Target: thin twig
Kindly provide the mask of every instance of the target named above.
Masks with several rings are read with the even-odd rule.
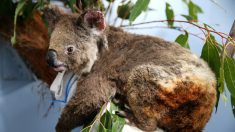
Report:
[[[181,27],[173,28],[172,28],[165,26],[151,26],[147,27],[128,27],[124,29],[132,30],[147,29],[160,28],[171,29],[176,30],[181,32],[185,32],[186,30]],[[202,40],[206,40],[205,39],[201,37],[197,34],[192,33],[187,31],[190,35],[194,36]]]
[[[232,39],[231,38],[228,34],[222,32],[218,32],[214,30],[209,29],[198,25],[192,22],[181,20],[157,20],[155,21],[143,22],[135,24],[129,25],[123,25],[119,27],[127,27],[141,25],[154,23],[163,22],[172,22],[170,21],[175,22],[177,22],[190,24],[200,29],[204,34],[206,33],[202,30],[204,30],[208,32],[212,32],[218,35],[222,38],[228,39]]]

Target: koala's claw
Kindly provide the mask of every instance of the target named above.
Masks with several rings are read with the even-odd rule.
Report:
[[[126,104],[124,104],[124,108],[127,110],[131,111],[131,108]]]
[[[130,110],[124,109],[126,110],[123,110],[115,111],[115,114],[123,118],[125,118],[125,122],[128,124],[132,124],[130,122],[131,119],[133,121],[134,120],[134,116],[132,111]]]
[[[115,114],[121,117],[126,118],[127,116],[127,112],[123,111],[115,111]]]
[[[118,104],[116,105],[120,104],[120,100],[119,100],[115,98],[112,99],[112,100],[114,104]]]

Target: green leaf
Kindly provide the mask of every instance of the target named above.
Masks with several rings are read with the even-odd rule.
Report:
[[[192,21],[193,19],[191,16],[187,15],[180,15],[182,16],[189,21]]]
[[[98,132],[103,132],[105,128],[106,129],[111,131],[112,125],[112,120],[110,112],[107,110],[102,116],[100,120],[100,123],[103,123],[99,125],[98,130]]]
[[[227,102],[227,98],[225,94],[224,93],[220,95],[222,95],[222,100],[225,102]]]
[[[110,101],[110,112],[106,109],[107,105],[107,103],[103,105],[100,111],[96,116],[93,121],[82,129],[82,132],[89,132],[93,131],[102,132],[122,132],[122,130],[125,124],[125,119],[121,117],[117,116],[119,115],[112,114],[112,111],[115,111],[119,109],[118,106],[117,106]],[[105,114],[102,114],[103,113]]]
[[[220,64],[221,62],[218,48],[217,48],[213,42],[214,41],[216,40],[214,38],[211,34],[211,37],[206,40],[206,42],[203,47],[201,57],[203,59],[206,61],[214,73],[215,73],[217,81],[217,96],[216,109],[217,109],[219,101],[220,95],[224,90],[224,84],[223,69]]]
[[[220,94],[217,89],[217,100],[215,106],[216,110],[214,111],[217,112],[219,103],[220,95]]]
[[[147,10],[150,0],[137,0],[137,1],[134,6],[130,12],[130,16],[129,21],[132,22],[139,16],[142,12],[143,11]]]
[[[110,111],[109,109],[110,113],[112,113],[119,110],[119,107],[112,102],[110,102]]]
[[[185,48],[190,49],[190,47],[188,41],[188,33],[189,32],[185,31],[185,34],[182,34],[177,37],[175,41],[176,42],[181,45],[181,46]]]
[[[111,130],[105,128],[105,126],[101,123],[99,123],[99,126],[97,130],[94,131],[99,132],[111,132]]]
[[[235,117],[235,98],[231,96],[231,104],[234,117]]]
[[[224,68],[223,59],[225,58],[222,57],[220,70],[219,74],[219,78],[217,80],[217,84],[218,90],[220,93],[224,93]]]
[[[184,17],[189,21],[198,21],[198,15],[199,13],[203,13],[203,10],[197,5],[190,0],[183,0],[184,3],[187,4],[188,8],[188,15],[180,15]]]
[[[165,11],[168,22],[168,26],[171,27],[173,27],[174,21],[173,22],[174,18],[174,12],[170,4],[168,3],[166,3],[166,7]]]
[[[46,4],[47,3],[43,0],[38,0],[37,5],[37,9],[42,10],[43,10]]]
[[[106,0],[106,1],[111,3],[115,1],[116,0]]]
[[[224,71],[225,79],[228,90],[229,90],[232,97],[235,98],[235,61],[234,59],[227,56],[226,56],[224,60]]]
[[[199,13],[203,13],[202,9],[197,5],[191,1],[188,3],[189,12],[189,16],[192,17],[193,20],[198,21],[198,15]]]
[[[190,1],[191,0],[181,0],[186,4],[188,4]]]
[[[82,8],[86,10],[89,9],[97,9],[103,11],[104,10],[104,6],[102,2],[102,0],[81,0],[81,4]]]
[[[121,132],[125,124],[125,119],[121,117],[117,116],[119,115],[111,114],[112,118],[112,132]],[[119,110],[120,108],[112,102],[110,102],[110,112],[112,113]]]
[[[205,23],[203,23],[204,27],[210,29],[215,30],[213,27]]]
[[[124,4],[118,6],[117,13],[118,17],[124,19],[129,19],[130,15],[130,12],[134,5],[130,0],[128,3]]]
[[[89,126],[84,128],[80,131],[83,132],[90,132],[91,130],[91,126]]]
[[[112,121],[113,119],[112,128],[112,132],[122,132],[122,130],[125,124],[125,119],[114,114],[112,114]]]
[[[202,8],[197,5],[193,3],[194,5],[194,7],[196,11],[195,12],[199,13],[203,13],[203,10],[201,9]]]
[[[78,0],[69,0],[68,3],[68,5],[72,11],[72,12],[76,12],[76,9],[74,8],[76,4],[76,1]]]
[[[26,1],[25,0],[21,0],[17,5],[15,12],[14,19],[14,33],[12,37],[11,36],[11,41],[12,45],[16,44],[16,33],[17,19],[18,15],[22,12],[24,5],[25,7]]]
[[[215,44],[213,44],[211,40],[207,39],[206,42],[203,47],[201,57],[203,59],[207,62],[214,73],[215,73],[217,79],[218,77],[219,79],[220,71],[220,60],[219,51],[217,47],[216,48]],[[210,38],[213,39],[213,37]]]
[[[28,0],[24,7],[22,11],[23,13],[23,18],[26,19],[32,16],[33,12],[39,7],[39,3],[33,3],[33,2],[29,0],[29,2]]]

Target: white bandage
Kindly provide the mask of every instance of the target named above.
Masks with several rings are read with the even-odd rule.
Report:
[[[55,101],[67,103],[69,100],[73,95],[76,89],[77,85],[78,75],[77,77],[74,73],[70,72],[64,71],[63,72],[59,72],[56,77],[51,86],[50,89],[54,95],[55,99],[56,99]]]

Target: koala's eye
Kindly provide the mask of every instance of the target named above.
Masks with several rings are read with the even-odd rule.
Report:
[[[70,54],[75,51],[75,47],[73,46],[68,46],[66,50],[67,50],[67,54]]]
[[[67,50],[69,52],[73,52],[74,48],[73,50],[73,47],[68,47]]]

